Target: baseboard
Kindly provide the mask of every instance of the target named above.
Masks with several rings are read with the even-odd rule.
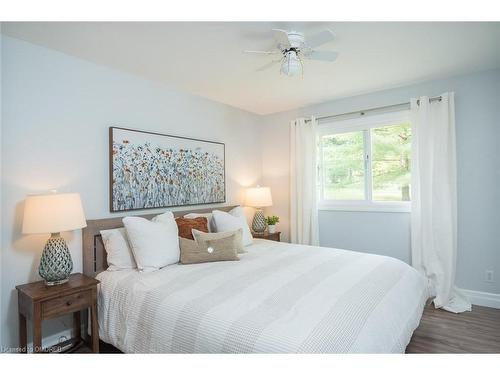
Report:
[[[461,291],[470,301],[474,305],[476,305],[488,307],[500,309],[500,294],[489,293],[485,292],[471,290],[461,289]]]

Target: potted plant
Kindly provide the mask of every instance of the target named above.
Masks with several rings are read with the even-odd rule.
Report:
[[[267,216],[266,219],[266,223],[268,227],[268,232],[271,233],[271,234],[276,232],[276,224],[279,223],[280,218],[278,216],[274,216]]]

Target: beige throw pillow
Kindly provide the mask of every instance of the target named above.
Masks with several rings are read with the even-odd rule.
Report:
[[[238,254],[247,253],[244,249],[243,242],[243,233],[242,229],[238,229],[233,231],[222,232],[212,233],[206,233],[192,228],[192,232],[195,242],[202,243],[203,241],[221,239],[235,234],[235,243],[236,249]]]
[[[179,239],[180,249],[180,262],[183,264],[190,264],[221,261],[235,261],[239,260],[237,253],[236,238],[236,232],[230,235],[222,238],[214,239],[204,239],[199,242],[180,237]]]

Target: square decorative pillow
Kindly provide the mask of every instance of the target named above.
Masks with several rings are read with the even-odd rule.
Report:
[[[202,232],[208,233],[207,217],[199,217],[197,218],[191,218],[193,219],[185,218],[176,218],[175,220],[178,227],[178,233],[179,237],[193,240],[192,229],[198,230]]]
[[[208,232],[216,232],[215,224],[214,222],[212,213],[190,213],[183,216],[184,218],[191,219],[197,218],[204,217],[207,219],[208,225]]]
[[[250,229],[247,222],[245,214],[242,208],[238,206],[231,210],[229,213],[217,210],[215,210],[212,212],[216,227],[218,232],[222,232],[233,231],[238,229],[242,229],[242,235],[243,245],[246,246],[253,244],[253,238],[251,234]]]
[[[178,263],[180,254],[177,225],[171,212],[167,212],[157,216],[151,221],[138,217],[126,217],[122,220],[124,224],[132,251],[139,270],[144,271],[152,271],[157,270],[168,265]]]
[[[104,230],[100,231],[102,239],[107,255],[108,270],[113,271],[128,269],[133,269],[137,268],[132,251],[129,245],[125,228],[118,228],[116,229]]]
[[[234,231],[213,233],[206,233],[193,229],[192,232],[195,241],[201,244],[205,241],[212,240],[217,240],[235,235],[234,242],[235,246],[238,254],[246,253],[243,246],[242,237],[242,230],[238,229]]]
[[[232,235],[217,239],[205,239],[200,242],[179,237],[181,253],[180,251],[180,260],[182,264],[189,264],[222,261],[235,261],[239,260],[236,248],[236,233],[230,234]],[[204,236],[205,234],[200,235]]]

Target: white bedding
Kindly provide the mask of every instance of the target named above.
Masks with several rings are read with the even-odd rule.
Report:
[[[402,353],[419,323],[425,302],[430,296],[426,280],[414,269],[402,262],[393,258],[335,249],[288,244],[263,240],[255,240],[238,262],[221,262],[187,265],[172,265],[151,273],[141,273],[135,270],[105,271],[96,276],[101,281],[99,296],[99,329],[101,339],[128,353],[338,353],[351,352],[374,353]]]

